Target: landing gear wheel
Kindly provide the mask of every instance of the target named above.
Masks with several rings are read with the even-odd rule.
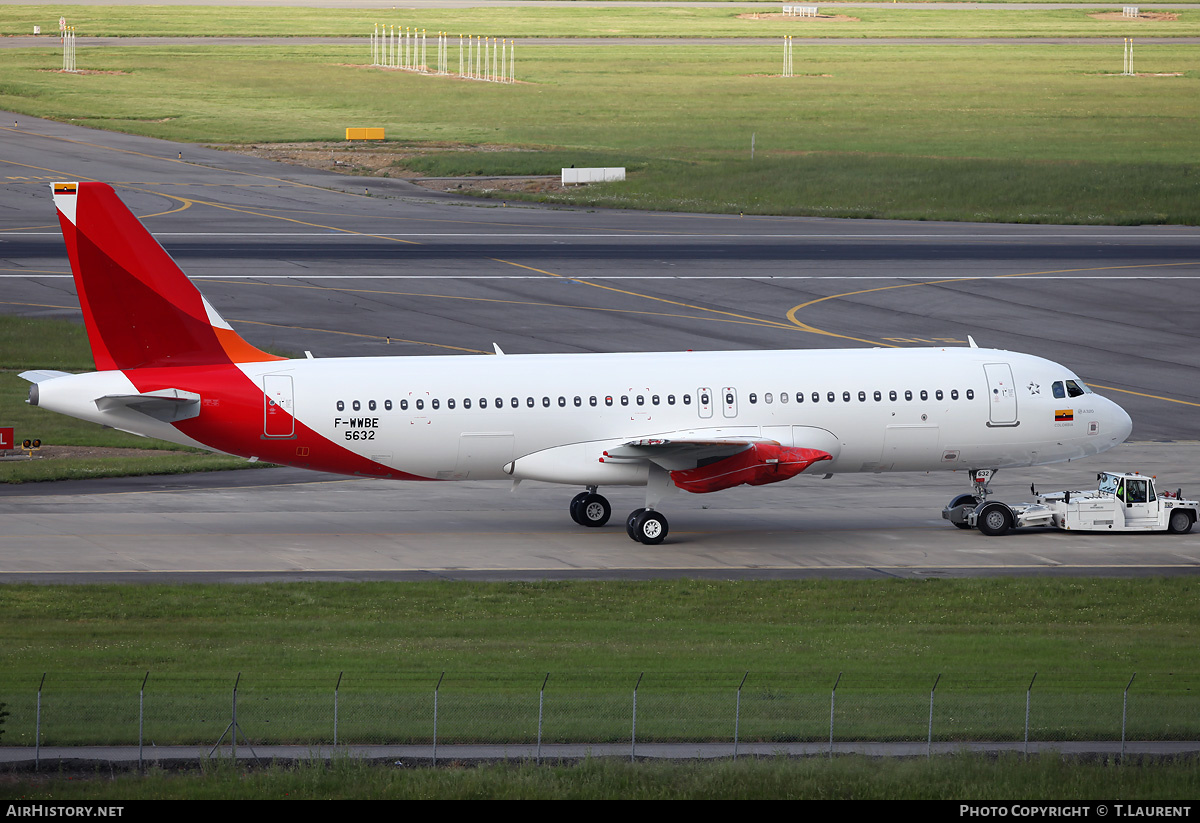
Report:
[[[570,514],[573,521],[582,526],[587,524],[583,520],[579,510],[584,500],[589,496],[590,492],[581,492],[570,501],[569,508]]]
[[[978,506],[979,501],[978,498],[970,494],[960,494],[953,499],[949,505],[951,509],[964,505],[969,505],[972,509]],[[951,521],[958,528],[966,530],[972,527],[966,522]]]
[[[581,525],[594,528],[604,526],[611,517],[611,506],[605,497],[595,493],[585,492],[573,499],[571,505],[571,513],[574,520]]]
[[[1171,513],[1168,523],[1168,532],[1175,534],[1186,534],[1191,531],[1193,524],[1192,518],[1184,510],[1177,510]]]
[[[635,528],[636,520],[648,510],[644,508],[639,508],[630,513],[626,519],[626,531],[631,540],[639,540]]]
[[[657,545],[662,543],[668,533],[668,525],[665,517],[659,513],[651,510],[646,510],[639,515],[634,522],[632,530],[634,538],[645,545]]]
[[[1009,510],[1003,504],[990,506],[983,511],[977,522],[978,528],[983,534],[991,536],[1000,536],[1006,534],[1013,526],[1013,517]]]

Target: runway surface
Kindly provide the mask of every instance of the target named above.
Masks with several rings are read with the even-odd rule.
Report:
[[[1131,412],[1136,441],[1200,441],[1200,355],[1195,322],[1200,264],[1200,230],[1190,227],[1058,227],[721,216],[533,208],[435,195],[400,181],[342,177],[196,147],[2,114],[0,132],[0,311],[31,316],[80,317],[47,184],[54,180],[110,181],[213,303],[252,344],[319,356],[490,352],[495,341],[508,353],[540,352],[964,345],[969,334],[981,345],[1040,354],[1068,365]],[[391,484],[360,479],[310,483],[288,470],[262,470],[213,479],[108,481],[3,490],[0,571],[11,579],[147,579],[153,575],[234,579],[448,575],[460,577],[646,576],[691,573],[727,576],[1044,573],[1133,573],[1196,570],[1198,539],[1038,534],[995,540],[949,528],[937,516],[941,505],[968,485],[963,475],[803,478],[775,487],[671,498],[662,506],[672,520],[671,544],[654,551],[630,542],[618,525],[596,531],[576,529],[565,512],[572,489],[524,484],[517,493],[489,484]],[[999,476],[1000,499],[1025,500],[1031,478],[1046,488],[1085,487],[1099,468],[1136,468],[1200,493],[1196,444],[1129,445],[1097,461]],[[639,490],[610,490],[616,514],[638,506]],[[181,484],[190,491],[153,491],[140,484]]]

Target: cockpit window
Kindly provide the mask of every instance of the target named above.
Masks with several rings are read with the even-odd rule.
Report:
[[[1066,390],[1063,381],[1055,381],[1052,387],[1053,397],[1061,399],[1066,397]]]
[[[1091,389],[1084,385],[1073,380],[1067,380],[1065,383],[1069,398],[1070,397],[1077,397],[1087,393],[1091,393]]]

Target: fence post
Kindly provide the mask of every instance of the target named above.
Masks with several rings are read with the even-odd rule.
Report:
[[[144,692],[147,680],[148,682],[149,671],[147,671],[143,680],[139,693],[139,742],[138,746],[139,752],[139,756],[138,760],[139,766],[139,772],[144,772],[143,755],[144,727]]]
[[[742,680],[739,684],[736,695],[735,716],[735,726],[733,756],[735,760],[738,755],[738,749],[740,722],[740,701],[742,689],[748,676],[748,670],[744,675]]]
[[[549,673],[547,672],[541,688],[539,692],[539,704],[538,725],[536,763],[540,766],[541,749],[543,729],[544,693],[546,685],[548,681]]]
[[[335,685],[334,698],[333,736],[333,744],[336,748],[338,744],[339,699],[340,683],[344,674],[344,670],[339,672],[339,676]]]
[[[1123,698],[1122,725],[1121,748],[1121,758],[1123,762],[1125,754],[1126,731],[1128,692],[1136,675],[1135,671],[1129,682],[1125,688]]]
[[[438,721],[438,698],[441,684],[444,678],[445,671],[443,671],[435,688],[434,697],[433,730],[433,765],[436,766],[437,758],[437,747],[438,735],[437,731]]]
[[[927,759],[931,758],[932,740],[933,714],[934,708],[934,694],[942,673],[939,673],[931,690],[930,697],[928,735],[927,748]]]
[[[843,672],[839,672],[839,674],[831,692],[830,727],[828,755],[831,759],[833,751],[834,729],[834,718],[836,690]]]
[[[41,735],[40,731],[41,721],[41,708],[42,692],[46,675],[45,671],[37,689],[35,731],[35,771],[40,770],[40,741]]]
[[[643,671],[640,675],[633,691],[632,716],[631,753],[631,762],[635,762],[636,752],[636,731],[637,709],[637,700],[638,688],[644,675]]]
[[[1031,689],[1037,676],[1036,670],[1027,689],[1027,693],[1025,717],[1024,758],[1028,758],[1029,728],[1030,722]]]

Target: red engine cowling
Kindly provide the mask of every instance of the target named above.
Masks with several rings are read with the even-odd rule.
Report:
[[[814,463],[833,459],[828,452],[815,449],[785,447],[771,443],[752,443],[744,451],[710,464],[693,469],[670,471],[670,477],[678,488],[694,493],[710,493],[743,484],[762,485],[783,481],[797,475]]]

